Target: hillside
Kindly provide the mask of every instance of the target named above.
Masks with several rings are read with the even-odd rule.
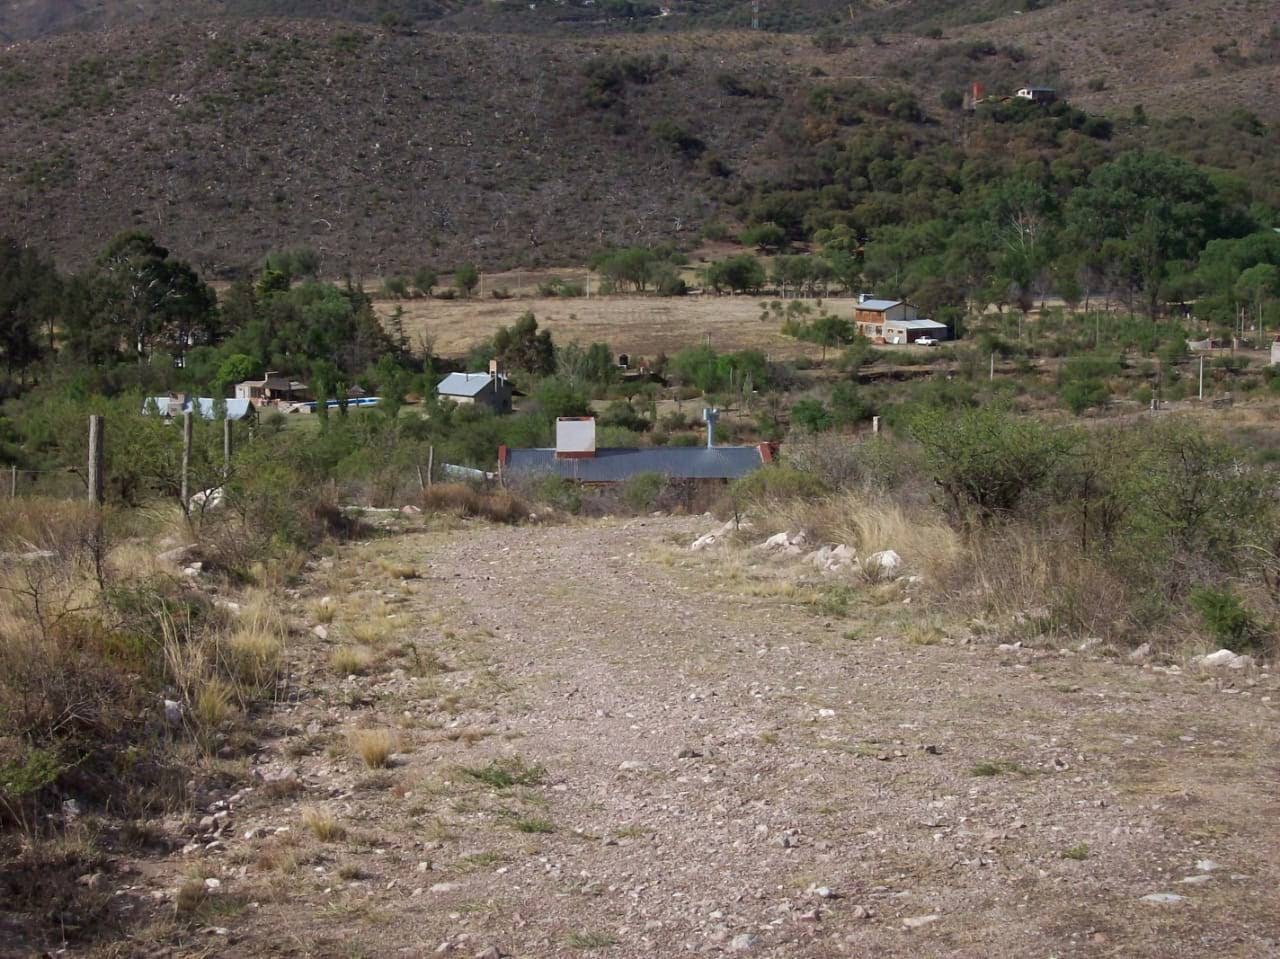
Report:
[[[757,185],[816,159],[815,139],[792,134],[814,87],[848,82],[916,100],[924,110],[912,137],[942,146],[961,137],[958,114],[940,107],[939,97],[981,79],[997,92],[1028,81],[1053,82],[1081,107],[1126,116],[1140,103],[1155,121],[1185,113],[1200,119],[1131,132],[1126,142],[1153,142],[1273,185],[1275,130],[1227,124],[1236,106],[1270,121],[1280,116],[1276,31],[1267,29],[1268,6],[1243,0],[1206,5],[1177,0],[1134,14],[1127,4],[1060,3],[1022,15],[943,2],[867,6],[854,26],[809,33],[650,30],[621,34],[616,24],[543,30],[508,6],[413,4],[418,20],[392,28],[325,20],[262,20],[249,14],[304,9],[350,16],[354,4],[227,3],[231,16],[177,23],[147,5],[82,5],[78,23],[110,26],[8,45],[0,54],[0,120],[9,134],[0,145],[0,232],[47,246],[69,265],[82,264],[119,229],[146,228],[211,275],[232,276],[276,246],[308,243],[325,254],[325,272],[377,275],[429,261],[445,267],[472,259],[491,269],[573,261],[606,244],[672,240],[688,244],[715,218],[733,222]],[[49,32],[67,25],[53,6],[27,3],[6,7],[8,31]],[[690,2],[679,9],[689,24],[712,24],[734,5]],[[900,29],[913,10],[931,35],[878,33],[862,28],[877,21]],[[1004,152],[1005,143],[983,140],[970,149]],[[1135,30],[1153,38],[1138,49],[1127,39]],[[798,7],[819,13],[831,5],[816,2]]]

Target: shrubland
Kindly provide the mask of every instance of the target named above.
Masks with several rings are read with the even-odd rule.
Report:
[[[1272,472],[1204,419],[1117,420],[1084,427],[1021,417],[998,405],[954,408],[922,404],[908,411],[893,434],[855,443],[823,433],[795,437],[784,446],[783,462],[736,484],[722,509],[752,516],[757,532],[806,530],[813,541],[848,544],[862,554],[893,548],[922,579],[926,608],[1006,629],[1015,622],[1062,642],[1097,638],[1125,650],[1144,644],[1173,657],[1210,646],[1274,657],[1280,632],[1280,608],[1275,591],[1280,518]]]

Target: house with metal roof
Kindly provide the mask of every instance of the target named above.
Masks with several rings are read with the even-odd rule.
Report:
[[[773,460],[773,448],[769,443],[747,446],[715,446],[714,425],[718,411],[708,410],[708,445],[692,447],[597,448],[595,442],[595,420],[591,417],[560,418],[557,422],[556,446],[552,448],[510,449],[504,446],[499,449],[499,469],[503,476],[554,476],[585,484],[618,484],[642,474],[657,474],[675,481],[729,481],[743,477]]]
[[[873,341],[897,344],[907,344],[924,337],[942,340],[951,338],[949,328],[944,324],[925,318],[920,318],[916,307],[902,300],[877,298],[868,294],[861,294],[855,308],[854,321],[860,333]]]
[[[1028,86],[1020,89],[1016,92],[1016,97],[1022,99],[1028,100],[1038,104],[1048,104],[1053,102],[1057,99],[1056,89],[1042,86]]]
[[[148,397],[144,403],[143,414],[157,414],[164,418],[169,419],[191,412],[202,418],[211,420],[222,418],[234,421],[252,419],[256,412],[254,405],[248,399],[225,399],[221,401],[224,405],[223,416],[219,415],[218,400],[214,398],[189,396],[183,393],[172,393],[161,396]]]
[[[438,383],[437,392],[440,398],[450,400],[460,405],[483,405],[500,414],[511,412],[513,389],[509,378],[499,370],[498,364],[495,360],[490,365],[490,371],[486,373],[455,372],[448,375]]]

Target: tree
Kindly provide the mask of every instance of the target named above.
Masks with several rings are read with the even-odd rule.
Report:
[[[168,250],[158,245],[149,234],[129,231],[114,238],[97,258],[96,266],[103,286],[105,322],[134,354],[139,363],[149,362],[156,345],[168,346],[180,362],[189,346],[213,340],[216,297],[187,263],[170,259]]]
[[[1280,267],[1270,264],[1258,264],[1249,268],[1241,273],[1235,287],[1236,294],[1244,301],[1250,304],[1250,308],[1258,330],[1261,334],[1266,305],[1280,293]]]
[[[787,244],[788,237],[786,231],[778,224],[770,222],[753,225],[742,232],[739,239],[744,246],[753,246],[764,252],[773,252],[783,249]]]
[[[554,345],[549,331],[539,330],[536,318],[532,312],[525,312],[512,326],[499,329],[492,339],[492,345],[494,356],[504,368],[524,371],[534,376],[550,376],[556,372],[556,354]]]
[[[834,420],[831,413],[821,401],[811,398],[805,398],[796,402],[791,409],[791,420],[794,425],[809,432],[821,432],[831,429],[834,424]]]
[[[474,264],[468,263],[458,268],[454,275],[455,287],[463,297],[470,297],[479,285],[480,277],[478,268]]]
[[[1130,288],[1144,297],[1148,315],[1154,320],[1158,312],[1161,284],[1171,261],[1194,259],[1209,238],[1221,235],[1227,211],[1222,199],[1210,178],[1201,170],[1183,161],[1163,154],[1137,151],[1126,153],[1092,171],[1087,185],[1072,193],[1067,214],[1076,235],[1099,247],[1111,240],[1112,258],[1127,278]]]
[[[1045,481],[1066,449],[1064,438],[1034,420],[1019,418],[997,407],[955,408],[927,407],[917,412],[909,422],[909,433],[923,449],[927,467],[954,512],[963,516],[972,512],[981,523],[1012,512],[1026,493],[1033,491]]]
[[[51,351],[53,344],[53,322],[58,313],[62,283],[53,264],[45,260],[32,248],[20,246],[15,240],[0,237],[0,351],[3,355],[6,371],[23,373],[43,356],[47,348]]]
[[[255,374],[257,365],[251,356],[240,353],[236,353],[228,356],[223,360],[218,369],[216,380],[224,389],[229,385],[244,382]]]
[[[644,292],[657,277],[662,264],[656,252],[643,246],[604,251],[591,259],[591,268],[598,271],[617,289],[633,288],[636,292]]]
[[[415,273],[413,279],[413,285],[419,296],[430,297],[438,281],[437,273],[431,268],[425,266],[418,269]]]
[[[722,292],[727,289],[736,292],[757,292],[764,284],[766,280],[765,268],[754,256],[742,254],[712,264],[706,268],[706,282],[717,292]]]

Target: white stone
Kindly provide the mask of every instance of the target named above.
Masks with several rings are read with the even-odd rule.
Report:
[[[939,920],[940,916],[936,914],[930,914],[921,916],[904,918],[903,925],[909,929],[915,929],[923,927],[933,923]]]
[[[1171,893],[1154,893],[1142,896],[1140,901],[1156,904],[1175,904],[1184,901],[1186,897]]]

